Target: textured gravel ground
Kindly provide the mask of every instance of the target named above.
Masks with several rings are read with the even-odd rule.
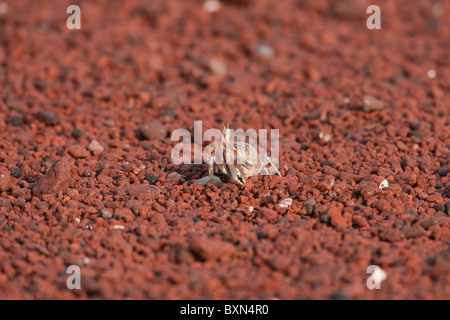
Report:
[[[218,13],[205,12],[203,1],[79,1],[82,12],[82,30],[66,29],[66,8],[72,1],[12,1],[0,2],[0,298],[27,299],[112,298],[189,299],[326,299],[450,299],[450,4],[446,1],[376,1],[381,8],[382,30],[366,29],[368,1],[286,0],[224,1]],[[255,176],[242,188],[221,177],[221,186],[194,184],[208,173],[208,165],[176,165],[171,162],[171,132],[178,128],[193,129],[193,120],[203,120],[203,130],[220,127],[222,122],[230,121],[235,128],[280,129],[280,169],[282,176]],[[366,288],[368,265],[378,265],[388,273],[380,291]],[[82,267],[82,290],[68,290],[66,268],[73,263]],[[279,205],[286,197],[293,200],[289,206]],[[390,186],[381,190],[378,186],[385,179]]]

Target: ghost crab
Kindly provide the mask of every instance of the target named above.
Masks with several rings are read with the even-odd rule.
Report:
[[[277,174],[281,176],[280,172],[270,159],[266,153],[261,154],[262,158],[261,161],[256,150],[253,145],[246,141],[231,141],[229,124],[228,122],[223,125],[224,130],[222,132],[222,142],[217,152],[212,152],[209,161],[209,176],[213,176],[214,172],[214,166],[216,165],[220,171],[227,175],[232,181],[241,185],[245,184],[247,178],[258,174],[262,171],[266,174],[270,174],[266,166],[269,164],[275,169]]]

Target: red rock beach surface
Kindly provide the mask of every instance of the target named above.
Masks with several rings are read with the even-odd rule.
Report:
[[[81,9],[81,30],[67,30],[67,8],[73,1],[0,1],[0,299],[9,299],[397,299],[450,299],[450,3],[446,1],[376,1],[381,9],[381,31],[366,28],[368,1],[286,0],[223,1],[217,12],[206,12],[203,1],[166,0],[162,1],[77,1]],[[171,133],[181,127],[193,132],[194,120],[203,120],[203,131],[230,122],[234,128],[280,129],[280,169],[282,176],[253,176],[242,188],[220,175],[223,184],[202,186],[194,183],[208,174],[208,164],[173,164]],[[369,290],[366,285],[369,265],[378,265],[388,274],[380,290]],[[81,266],[81,290],[69,290],[66,285],[68,265]],[[380,190],[379,186],[386,179],[389,186]]]

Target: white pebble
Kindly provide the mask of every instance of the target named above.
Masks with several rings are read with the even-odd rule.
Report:
[[[4,2],[0,3],[0,15],[3,15],[7,13],[8,11],[8,4]]]
[[[434,79],[436,77],[436,73],[435,70],[431,69],[429,71],[428,69],[427,75],[430,79]]]
[[[118,229],[122,230],[126,228],[124,227],[126,226],[116,225],[115,224],[114,229]]]
[[[284,208],[289,206],[292,205],[293,201],[293,199],[291,198],[286,198],[280,202],[279,205],[279,206]]]
[[[254,208],[253,206],[250,206],[249,209],[250,212],[253,212]]]
[[[90,263],[92,261],[88,258],[84,258],[83,260],[83,264],[86,265]]]
[[[373,276],[373,277],[376,283],[380,283],[386,279],[387,277],[387,275],[385,271],[380,268],[374,271]]]
[[[330,141],[331,139],[331,135],[327,133],[320,132],[319,137],[324,143],[326,143]]]
[[[384,180],[380,183],[379,188],[380,190],[384,190],[382,189],[389,187],[389,184],[387,180]]]
[[[104,151],[104,147],[96,140],[92,140],[88,146],[87,147],[88,151],[95,152],[93,151],[98,151],[102,152]]]
[[[227,68],[226,63],[218,59],[211,59],[209,62],[209,67],[212,72],[217,75],[221,76],[225,76],[227,73]]]
[[[256,48],[256,52],[260,55],[264,57],[269,58],[273,56],[274,54],[274,49],[270,46],[265,44],[261,44]]]
[[[81,222],[80,218],[75,218],[75,221],[79,224]]]
[[[432,13],[436,16],[441,16],[443,13],[443,9],[440,3],[437,3],[432,6]]]
[[[203,9],[207,12],[211,13],[216,12],[220,9],[221,5],[219,1],[213,0],[207,0],[209,1],[205,1],[203,5]]]

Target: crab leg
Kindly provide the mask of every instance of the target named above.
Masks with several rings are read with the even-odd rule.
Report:
[[[268,161],[270,165],[274,168],[277,174],[281,177],[281,174],[277,168],[272,162],[269,157],[268,160]]]
[[[242,164],[239,164],[239,166],[241,178],[244,184],[245,182],[246,184],[246,179],[244,173],[243,167]]]
[[[239,180],[239,178],[237,177],[236,170],[236,169],[234,165],[232,164],[227,164],[228,167],[231,175],[232,180],[242,185],[244,184]]]
[[[226,158],[225,164],[231,176],[231,179],[236,182],[242,185],[244,184],[238,179],[236,172],[236,168],[234,164],[234,160],[232,156],[226,151],[225,152],[225,160]]]
[[[277,168],[272,162],[268,156],[266,155],[268,154],[263,154],[262,157],[263,157],[261,167],[261,169],[263,169],[265,174],[269,174],[269,172],[267,168],[266,169],[267,164],[270,164],[275,170],[278,175],[281,176],[281,174]]]
[[[209,176],[213,176],[214,172],[214,171],[215,155],[212,155],[209,160]]]

